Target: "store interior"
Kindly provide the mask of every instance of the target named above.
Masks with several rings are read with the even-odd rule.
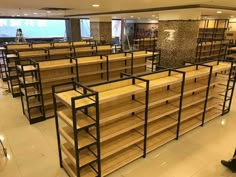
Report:
[[[34,3],[24,0],[20,2],[2,0],[0,15],[0,157],[0,176],[11,177],[126,177],[235,177],[235,172],[221,164],[221,160],[229,160],[234,153],[236,132],[234,126],[236,122],[235,92],[236,72],[236,2],[228,1],[184,1],[178,2],[174,0],[168,2],[144,1],[127,1],[106,2],[101,0],[75,1],[56,1],[44,2],[40,0]]]

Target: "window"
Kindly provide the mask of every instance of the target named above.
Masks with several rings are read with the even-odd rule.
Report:
[[[1,38],[6,37],[14,37],[16,36],[16,32],[18,28],[21,28],[23,33],[24,37],[29,38],[39,38],[64,37],[66,33],[65,22],[65,20],[58,20],[52,19],[54,20],[42,19],[11,19],[3,18],[1,19],[0,20],[0,36]]]
[[[121,35],[121,20],[112,20],[112,34],[113,42],[114,44],[118,44],[120,43]]]
[[[80,22],[81,36],[82,37],[91,37],[90,26],[90,20],[88,19],[81,19]]]

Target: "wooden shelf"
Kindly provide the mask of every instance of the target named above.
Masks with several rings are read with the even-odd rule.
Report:
[[[143,150],[136,146],[132,146],[128,148],[103,160],[102,161],[102,176],[105,176],[116,170],[133,161],[139,158],[143,155]]]
[[[206,97],[205,99],[205,95],[204,97],[203,94],[194,94],[192,95],[184,96],[182,102],[182,109],[186,108],[195,104],[200,103],[204,101],[205,101]],[[179,105],[179,100],[176,100],[176,101],[172,103],[177,106]]]
[[[182,122],[187,121],[185,120],[191,119],[191,118],[200,114],[203,113],[203,109],[195,105],[192,106],[184,109],[183,108],[181,115],[181,125],[182,123]],[[178,119],[178,114],[176,113],[169,116],[173,117],[171,118]]]
[[[37,69],[32,65],[30,65],[26,66],[28,65],[25,66],[17,65],[17,68],[21,71],[27,72],[30,71],[34,71]],[[23,70],[22,71],[22,69],[23,69]]]
[[[41,82],[44,83],[57,81],[62,80],[76,78],[77,77],[76,74],[71,74],[69,75],[64,76],[52,77],[46,78],[46,77],[41,79]]]
[[[181,79],[177,77],[173,76],[167,76],[169,77],[165,77],[157,79],[150,80],[149,87],[150,90],[162,87],[169,85],[170,85],[181,82]],[[142,86],[144,87],[146,83],[140,83],[137,85]],[[143,77],[141,78],[148,79],[148,75],[147,77]]]
[[[133,112],[144,111],[145,107],[145,105],[135,100],[129,100],[131,101],[124,102],[121,104],[117,105],[113,105],[109,106],[109,105],[104,108],[100,108],[100,124],[102,124],[106,122],[114,120],[121,117],[132,113]],[[139,115],[138,117],[140,117]]]
[[[76,172],[75,166],[73,165],[69,159],[64,159],[63,162],[63,166],[64,168],[68,173],[71,177],[77,177]],[[83,168],[82,168],[80,172],[81,173],[81,177],[97,177],[97,173],[94,171],[92,167],[88,166]]]
[[[134,130],[132,130],[128,132],[118,136],[114,138],[109,140],[102,143],[101,144],[101,159],[105,159],[106,158],[123,150],[144,140],[144,136],[136,131]],[[93,152],[96,152],[96,148],[94,147],[92,148]]]
[[[166,104],[158,106],[160,107],[149,108],[148,115],[148,122],[151,122],[164,117],[171,114],[176,113],[179,109],[177,105],[177,107],[171,104],[172,103],[168,103]],[[141,113],[137,115],[140,117],[144,117],[144,113]]]
[[[91,163],[97,160],[97,157],[88,149],[84,149],[79,152],[80,155],[79,156],[80,165],[78,166],[82,167]],[[65,144],[61,145],[62,150],[66,155],[68,158],[68,160],[69,158],[75,167],[76,165],[75,151],[74,149],[69,143],[63,143]]]
[[[195,83],[187,84],[185,85],[184,90],[184,95],[189,94],[194,92],[203,90],[207,88],[207,85],[206,84],[202,84],[198,82],[193,82]]]
[[[131,85],[125,86],[118,88],[113,89],[105,91],[100,91],[95,88],[97,87],[91,87],[91,89],[92,89],[99,92],[99,100],[100,104],[103,103],[114,100],[122,98],[122,97],[131,95],[143,92],[145,91],[145,87],[141,85],[141,86],[137,84],[138,85]]]
[[[76,115],[77,119],[77,129],[79,129],[90,126],[90,125],[94,125],[95,124],[95,120],[94,120],[90,117],[83,113],[79,111],[78,110]],[[57,113],[59,118],[60,118],[68,125],[72,127],[73,127],[73,123],[72,112],[70,109],[65,109],[61,111],[58,111]]]
[[[175,131],[171,131],[169,128],[168,130],[166,130],[148,138],[147,143],[147,152],[150,152],[167,143],[175,139],[176,137],[176,129]],[[142,147],[142,144],[138,145]]]
[[[42,104],[39,100],[38,102],[38,99],[33,97],[29,99],[28,100],[29,104],[29,108],[32,108],[42,106]],[[26,106],[26,101],[24,101],[24,105]]]
[[[72,91],[69,91],[58,93],[56,95],[63,103],[70,107],[72,106],[71,99],[73,97],[78,97],[82,95],[82,94],[74,90],[70,90]],[[77,108],[93,104],[95,103],[92,99],[86,98],[81,98],[83,99],[76,100],[75,105],[76,109]]]
[[[32,87],[27,87],[25,91],[25,88],[21,88],[21,93],[23,93],[23,95],[26,95],[26,91],[27,93],[27,94],[28,97],[33,96],[39,95],[40,93],[36,88]]]
[[[207,122],[213,119],[222,115],[222,111],[218,109],[214,108],[210,108],[212,109],[207,110],[205,114],[205,122]]]
[[[197,127],[199,127],[202,123],[201,119],[199,119],[195,117],[195,118],[190,119],[182,123],[181,122],[180,129],[180,135],[182,135]]]
[[[136,128],[141,126],[144,125],[144,119],[142,118],[140,118],[134,115],[130,115],[130,116],[125,117],[116,121],[111,122],[111,123],[100,126],[100,142],[103,142],[121,134],[122,134]],[[94,130],[90,132],[95,136],[96,135],[96,131],[94,128]]]
[[[43,117],[42,111],[41,113],[40,110],[36,108],[33,108],[29,110],[30,112],[30,118],[28,112],[29,111],[25,110],[25,116],[29,119],[37,119]]]
[[[125,57],[125,53],[121,53],[123,54],[114,54],[108,55],[108,58],[109,62],[117,61],[126,60],[131,60],[132,57],[131,53],[127,53]]]
[[[53,61],[50,61],[50,65],[45,64],[44,66],[42,61],[40,64],[40,70],[42,71],[51,70],[65,68],[69,68],[74,67],[77,65],[74,63],[68,63],[68,61],[67,59],[67,63],[57,63],[53,64]],[[49,63],[49,61],[44,62],[47,63]],[[55,61],[57,61],[56,59]]]
[[[39,81],[37,79],[31,76],[26,76],[25,79],[25,84],[29,84],[36,83]],[[23,77],[19,77],[20,82],[23,83],[24,83]]]
[[[82,131],[79,131],[78,136],[78,149],[80,149],[93,144],[97,141],[90,135],[85,131],[84,130],[80,130]],[[69,143],[75,147],[74,144],[74,135],[72,131],[72,128],[68,127],[64,127],[60,129],[60,133]]]
[[[152,122],[148,124],[147,131],[147,137],[149,137],[159,133],[165,130],[177,125],[178,121],[177,120],[172,118],[168,116],[165,116],[160,119],[153,121]],[[137,130],[137,131],[141,133],[143,133],[144,132],[143,127],[142,127]]]

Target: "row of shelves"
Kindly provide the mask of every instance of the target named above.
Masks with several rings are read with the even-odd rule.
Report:
[[[230,73],[225,76],[222,71],[228,70],[231,71],[232,63],[228,63],[216,61],[203,64],[193,65],[175,69],[164,69],[156,72],[135,76],[131,76],[124,74],[125,77],[118,80],[92,85],[87,87],[77,82],[67,83],[53,86],[54,101],[60,165],[67,171],[70,176],[86,176],[83,169],[89,169],[91,176],[106,176],[121,167],[141,157],[145,157],[147,153],[174,139],[178,139],[178,137],[216,117],[224,113],[227,92],[234,89],[234,84],[229,84],[232,77]],[[71,85],[72,88],[61,92],[60,87],[66,85]],[[58,103],[64,104],[64,109],[58,111]],[[84,150],[87,152],[86,161],[84,156],[80,154]],[[71,153],[69,153],[68,144],[70,144]]]

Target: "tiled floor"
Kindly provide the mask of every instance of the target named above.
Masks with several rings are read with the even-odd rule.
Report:
[[[148,154],[145,159],[141,158],[113,173],[108,177],[236,177],[236,174],[231,172],[220,164],[220,159],[228,159],[232,156],[236,143],[236,93],[230,113],[209,122],[204,127],[200,127],[184,135],[177,141],[175,140]],[[8,161],[0,148],[0,177],[68,177],[64,170],[59,168],[57,149],[56,135],[54,119],[50,119],[40,123],[30,125],[22,113],[21,107],[20,98],[12,98],[11,94],[6,95],[0,90],[0,135],[4,136],[4,143],[8,149],[9,159]]]

